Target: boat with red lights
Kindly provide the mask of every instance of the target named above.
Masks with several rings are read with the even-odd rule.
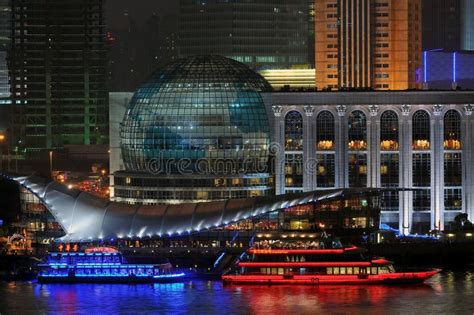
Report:
[[[336,240],[326,239],[324,240],[314,240],[305,244],[299,243],[294,244],[277,241],[272,243],[265,240],[266,244],[261,242],[251,247],[236,264],[235,268],[226,273],[222,277],[224,284],[253,284],[276,285],[280,284],[311,285],[337,285],[396,284],[407,284],[420,283],[440,272],[440,269],[432,269],[408,271],[396,271],[391,262],[381,257],[367,258],[365,249],[354,246],[344,247]]]
[[[119,251],[110,247],[89,248],[84,252],[53,252],[48,254],[47,263],[40,266],[42,269],[38,276],[38,282],[43,283],[161,283],[178,282],[182,281],[187,277],[184,273],[175,271],[169,262],[165,261],[159,264],[129,264]]]

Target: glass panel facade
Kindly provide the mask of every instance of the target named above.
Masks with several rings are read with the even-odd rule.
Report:
[[[285,150],[290,151],[303,151],[303,117],[299,112],[295,111],[291,111],[286,115],[285,120]]]
[[[348,159],[349,157],[349,187],[367,187],[367,154],[349,154]]]
[[[417,153],[413,155],[413,187],[431,187],[431,165],[430,154],[426,153]]]
[[[413,150],[430,150],[430,134],[431,130],[430,123],[430,118],[427,112],[423,110],[417,110],[413,115],[412,122],[413,130],[412,132]]]
[[[219,172],[226,172],[227,166],[223,163],[216,163],[223,160],[232,163],[232,171],[244,169],[254,171],[261,167],[265,167],[268,160],[269,132],[268,120],[260,91],[268,91],[272,89],[263,78],[244,65],[229,59],[217,56],[196,56],[173,63],[157,73],[134,94],[124,118],[121,129],[122,153],[126,169],[136,171],[150,171],[150,168],[157,168],[172,164],[170,172],[179,172],[178,168],[195,171],[200,167],[199,163],[203,161]],[[177,165],[177,160],[187,160],[186,165]]]
[[[381,187],[399,187],[399,154],[381,154],[381,167],[380,171],[381,175]]]
[[[380,146],[382,151],[397,151],[399,148],[399,125],[398,118],[397,114],[393,111],[386,111],[381,115],[380,130],[380,139],[381,143]]]
[[[349,152],[348,156],[349,180],[349,187],[367,187],[367,156],[366,152],[367,148],[367,119],[365,114],[361,111],[355,110],[348,116],[348,148]]]
[[[457,111],[453,110],[449,110],[445,115],[444,120],[444,150],[461,150],[461,116]]]
[[[417,190],[413,192],[413,211],[430,211],[431,209],[431,191],[428,189],[425,189],[421,190]]]
[[[292,188],[302,188],[303,184],[303,154],[286,154],[285,165],[285,187]]]
[[[330,151],[334,150],[335,140],[335,124],[334,117],[332,113],[328,111],[323,111],[318,114],[316,124],[316,141],[317,151]]]
[[[367,122],[366,115],[362,111],[356,110],[351,113],[348,118],[348,138],[349,144],[348,142],[348,147],[350,151],[363,151],[367,149]]]
[[[318,160],[317,169],[317,186],[323,188],[335,187],[335,154],[317,154],[317,162]]]

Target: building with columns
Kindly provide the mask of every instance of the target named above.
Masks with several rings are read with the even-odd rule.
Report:
[[[273,150],[276,155],[275,170],[276,194],[336,188],[369,187],[382,188],[412,188],[414,191],[386,192],[381,199],[381,221],[405,233],[423,233],[433,229],[447,229],[458,213],[467,212],[470,218],[474,218],[474,168],[472,162],[474,155],[474,141],[473,92],[406,91],[402,92],[366,92],[274,93],[263,94],[273,131]]]

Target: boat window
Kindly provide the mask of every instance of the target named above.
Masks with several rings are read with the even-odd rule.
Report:
[[[388,267],[384,266],[383,267],[379,267],[378,272],[380,274],[390,273],[389,272],[389,271]]]
[[[283,275],[284,273],[284,268],[278,268],[278,273],[279,275]],[[287,273],[289,273],[288,271]]]
[[[377,267],[371,267],[371,274],[376,275],[377,273]]]
[[[333,268],[332,267],[328,267],[326,271],[326,272],[328,275],[332,275],[333,273]]]
[[[354,274],[359,274],[359,267],[354,267],[353,269],[354,273],[353,271]]]
[[[393,265],[388,265],[389,272],[391,273],[395,273],[395,269],[394,269]]]
[[[366,274],[367,272],[366,268],[364,267],[362,268],[360,268],[360,274]]]
[[[340,274],[339,273],[339,267],[334,267],[333,269],[333,273],[336,275]]]
[[[271,274],[274,275],[278,274],[278,268],[271,268]]]
[[[346,268],[345,267],[341,267],[340,269],[340,273],[341,275],[345,275],[346,273]]]
[[[347,267],[347,274],[353,274],[353,268],[351,267]]]

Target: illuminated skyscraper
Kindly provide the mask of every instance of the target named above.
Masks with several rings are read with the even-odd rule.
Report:
[[[179,50],[180,55],[184,57],[198,54],[205,55],[215,54],[225,56],[246,64],[255,70],[299,68],[311,68],[313,64],[313,54],[308,51],[313,45],[314,38],[312,29],[314,0],[235,0],[231,1],[209,0],[198,1],[190,0],[180,0],[180,13]]]
[[[11,34],[10,27],[10,22],[11,8],[10,10],[9,0],[0,0],[0,104],[7,102],[6,98],[10,97],[10,89],[8,79],[7,56],[7,51],[10,41]]]
[[[108,92],[106,88],[106,77],[107,57],[103,0],[70,0],[66,1],[56,0],[12,0],[13,34],[9,59],[12,99],[13,103],[11,115],[11,141],[28,155],[38,158],[38,151],[62,149],[66,145],[79,145],[106,144],[108,140]]]
[[[371,88],[379,90],[405,90],[419,87],[421,66],[421,0],[321,0],[316,2],[315,11],[316,43],[316,85],[318,89],[361,88]]]

